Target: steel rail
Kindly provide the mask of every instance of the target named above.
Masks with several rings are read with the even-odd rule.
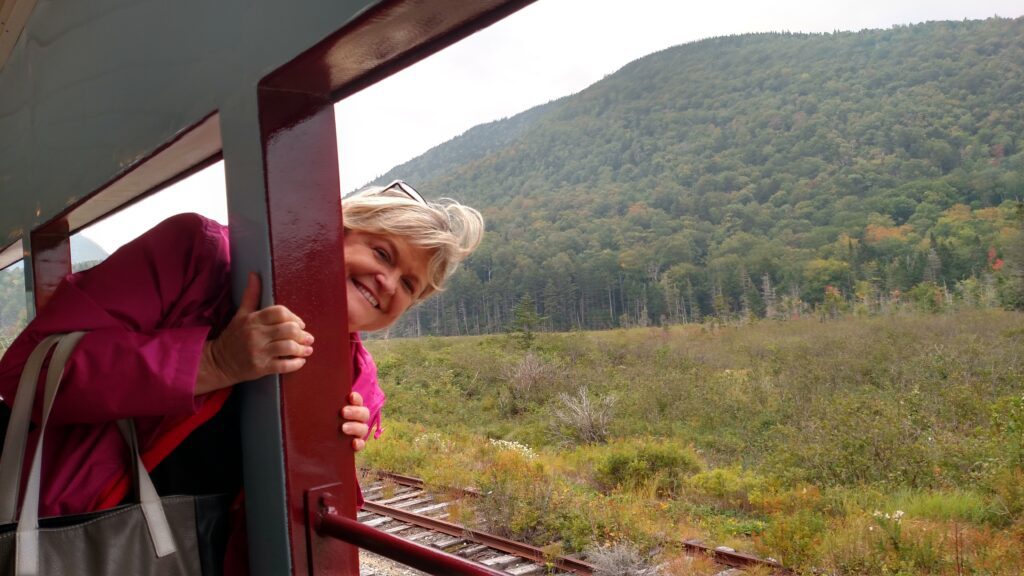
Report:
[[[335,513],[326,512],[318,515],[315,526],[319,534],[336,538],[421,571],[438,576],[508,576],[503,573],[451,554],[421,545],[364,525],[356,521]]]
[[[391,480],[398,484],[423,489],[428,488],[422,479],[393,472],[383,471],[371,471],[367,474],[375,475],[379,478]],[[456,491],[472,497],[481,497],[480,491],[474,488],[467,488],[447,487],[441,487],[446,491]]]
[[[757,566],[766,566],[773,569],[775,575],[785,575],[792,574],[792,571],[784,567],[777,561],[764,559],[756,556],[731,550],[725,550],[718,548],[713,548],[696,540],[685,540],[682,544],[687,551],[711,557],[718,563],[738,568],[743,568]]]
[[[752,555],[740,552],[711,547],[696,540],[691,540],[682,541],[683,547],[689,552],[713,558],[718,563],[729,566],[739,568],[758,566],[765,566],[773,570],[774,574],[782,576],[794,573],[776,561],[765,559]],[[371,472],[379,477],[389,479],[399,484],[417,488],[425,488],[425,482],[421,479],[392,472],[380,471]],[[471,489],[457,489],[470,496],[481,496],[478,491]],[[591,571],[594,567],[588,565]]]
[[[552,557],[539,548],[441,520],[425,516],[394,507],[365,501],[362,510],[390,517],[411,524],[453,536],[471,539],[482,545],[544,565],[550,564],[561,570],[584,576],[593,574],[595,567],[588,563],[564,556]]]

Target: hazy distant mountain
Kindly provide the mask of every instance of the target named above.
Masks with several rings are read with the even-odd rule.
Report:
[[[20,262],[16,265],[0,270],[0,350],[19,332],[24,325],[26,320],[24,277],[24,270]],[[76,235],[71,237],[71,255],[74,269],[77,270],[105,259],[108,255],[100,246],[91,240],[80,235]]]
[[[94,241],[79,234],[71,237],[71,252],[72,262],[79,263],[91,262],[104,260],[109,254]]]

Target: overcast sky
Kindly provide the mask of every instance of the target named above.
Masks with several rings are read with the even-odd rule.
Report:
[[[935,20],[981,19],[992,16],[1017,17],[1024,13],[1022,0],[759,0],[722,0],[700,3],[671,0],[541,0],[465,40],[339,103],[336,107],[339,141],[342,192],[349,192],[381,174],[476,125],[509,116],[556,98],[575,93],[640,57],[665,48],[713,36],[766,31],[823,32],[877,28]],[[180,211],[198,211],[226,223],[223,193],[214,196],[210,191],[223,189],[223,171],[219,164],[119,215],[118,222],[99,223],[84,233],[110,252],[165,217]]]

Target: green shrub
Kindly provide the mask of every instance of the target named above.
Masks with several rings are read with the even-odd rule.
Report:
[[[553,499],[556,495],[553,482],[543,465],[522,451],[496,449],[491,456],[490,464],[479,480],[479,488],[482,494],[477,503],[478,516],[486,520],[489,531],[501,536],[529,541],[538,539],[549,540],[544,521],[547,511],[552,510]]]
[[[923,282],[910,289],[907,293],[907,298],[912,301],[919,310],[932,313],[939,312],[945,307],[944,290],[933,282]]]
[[[815,556],[816,549],[825,532],[826,524],[823,515],[807,510],[802,510],[793,514],[774,519],[761,536],[760,543],[763,553],[776,559],[788,567],[793,568],[806,567]]]
[[[620,488],[630,490],[654,488],[658,494],[669,495],[678,493],[686,477],[700,470],[702,466],[700,459],[692,447],[668,441],[649,439],[614,442],[603,448],[595,451],[594,479],[599,486],[606,490]]]
[[[752,472],[735,467],[710,470],[696,474],[689,479],[689,486],[705,496],[709,497],[722,506],[738,507],[744,509],[750,508],[751,496],[763,492],[767,486],[767,480]]]
[[[999,399],[991,408],[991,414],[992,422],[996,432],[1003,438],[1003,452],[1008,463],[1013,466],[1024,466],[1024,393]]]
[[[362,464],[377,470],[390,471],[406,474],[418,474],[423,465],[429,463],[436,455],[431,452],[428,447],[414,440],[425,432],[423,427],[392,421],[388,421],[386,433],[380,440],[371,440],[367,442],[366,448],[361,454]]]
[[[990,481],[990,489],[994,492],[996,502],[994,513],[998,519],[997,524],[1004,526],[1024,522],[1024,469],[1019,468],[998,471]]]

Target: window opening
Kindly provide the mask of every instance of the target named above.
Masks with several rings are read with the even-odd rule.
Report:
[[[0,270],[0,357],[4,353],[9,345],[25,326],[27,322],[27,297],[24,281],[24,267],[22,259]]]
[[[226,188],[223,161],[219,161],[82,229],[71,237],[71,249],[72,269],[76,272],[87,269],[99,263],[116,250],[167,218],[176,214],[194,212],[227,225]]]

